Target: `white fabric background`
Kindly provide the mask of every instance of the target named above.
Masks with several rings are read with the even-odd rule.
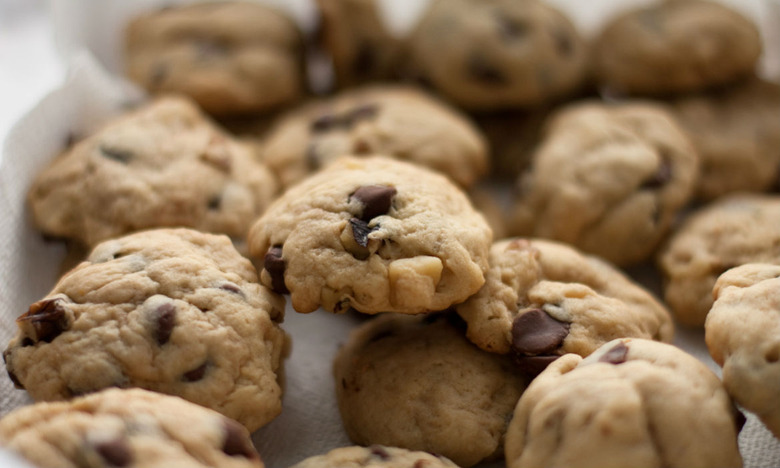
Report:
[[[84,135],[101,122],[120,111],[123,105],[140,99],[134,88],[106,74],[101,66],[117,72],[120,68],[118,55],[120,26],[128,15],[161,1],[155,0],[129,2],[118,0],[52,0],[53,27],[62,54],[71,63],[66,81],[42,100],[9,131],[0,162],[0,304],[0,344],[3,348],[15,330],[14,319],[48,291],[55,282],[63,250],[58,244],[46,242],[31,226],[25,203],[26,188],[34,176],[63,146],[70,135]],[[341,426],[335,402],[331,372],[332,356],[359,318],[348,315],[337,316],[321,311],[306,315],[294,313],[289,307],[284,327],[293,336],[293,354],[286,364],[287,383],[283,412],[277,419],[254,434],[253,438],[268,468],[285,468],[304,458],[350,443]],[[740,438],[740,444],[746,467],[780,467],[780,445],[752,415]],[[615,0],[549,0],[570,12],[585,31],[593,31],[616,9],[641,1]],[[400,34],[425,1],[382,0],[389,22]],[[710,360],[703,343],[701,331],[677,329],[676,343],[705,362],[717,373],[717,366]],[[14,390],[10,382],[0,374],[0,416],[30,401],[24,391]],[[767,29],[771,16],[767,1],[729,0]],[[310,27],[314,20],[311,5],[304,0],[276,0],[291,10],[303,26]],[[770,73],[777,70],[780,41],[774,40],[767,55],[775,59],[765,62],[764,69]],[[652,290],[658,291],[657,277],[638,274]],[[11,461],[6,462],[0,452],[0,466],[14,466]],[[84,53],[83,48],[91,50],[99,61]]]

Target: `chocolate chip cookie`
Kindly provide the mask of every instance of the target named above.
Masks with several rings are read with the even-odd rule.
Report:
[[[465,115],[435,98],[413,87],[384,85],[369,87],[342,93],[333,98],[308,105],[291,112],[279,120],[266,138],[263,160],[278,177],[284,187],[288,187],[328,164],[339,156],[382,154],[431,168],[446,175],[463,187],[471,186],[487,172],[488,166],[487,146],[481,134]]]
[[[713,303],[712,291],[718,277],[727,270],[746,263],[780,263],[780,196],[738,194],[721,198],[691,214],[671,236],[668,243],[658,257],[659,266],[665,277],[664,298],[678,321],[686,325],[701,327]]]
[[[587,358],[572,354],[566,355],[551,365],[530,384],[518,403],[506,436],[506,459],[508,468],[551,466],[588,466],[604,468],[633,467],[742,467],[742,462],[737,443],[738,425],[745,420],[736,410],[717,376],[694,357],[671,345],[640,339],[619,339],[607,343]]]
[[[615,268],[596,257],[583,255],[569,246],[545,240],[516,238],[497,241],[491,248],[486,283],[478,293],[455,308],[468,325],[467,337],[482,349],[496,353],[511,354],[520,368],[530,374],[536,374],[551,362],[569,352],[586,357],[607,341],[621,337],[635,337],[670,342],[674,331],[670,314],[652,295]]]
[[[725,89],[683,97],[672,102],[673,112],[690,137],[701,159],[701,170],[696,192],[699,199],[710,200],[728,193],[742,191],[765,191],[774,188],[780,178],[780,90],[780,85],[757,78]]]
[[[278,324],[283,320],[284,299],[259,284],[252,264],[235,250],[227,237],[202,233],[186,229],[164,229],[139,233],[98,244],[83,263],[62,277],[52,291],[17,319],[18,330],[3,354],[9,376],[19,388],[25,388],[36,401],[62,400],[110,387],[139,387],[177,396],[218,411],[240,422],[252,432],[272,419],[281,411],[282,390],[278,381],[283,359],[288,351],[288,338]]]
[[[532,107],[564,96],[577,90],[585,78],[588,52],[585,43],[570,20],[560,11],[542,1],[532,0],[519,2],[514,0],[435,0],[409,37],[410,65],[414,73],[440,93],[458,105],[471,110],[494,110]]]
[[[290,468],[442,468],[446,467],[457,468],[455,464],[441,456],[425,452],[408,450],[399,448],[375,445],[368,447],[353,446],[339,448],[332,450],[326,454],[308,458]]]
[[[215,115],[228,115],[264,112],[294,101],[303,95],[305,79],[303,67],[303,44],[302,35],[293,21],[279,11],[256,2],[206,2],[165,8],[133,19],[124,30],[125,70],[129,77],[152,94],[179,93],[189,96],[208,112]]]
[[[677,214],[692,197],[698,171],[698,157],[687,137],[665,108],[648,102],[630,102],[611,104],[590,101],[565,107],[552,116],[543,140],[533,157],[530,167],[518,179],[511,233],[515,235],[541,237],[567,242],[588,253],[595,254],[621,266],[638,263],[649,258],[671,226]]]
[[[0,443],[37,466],[66,468],[85,467],[191,467],[260,468],[264,466],[245,428],[236,422],[213,411],[174,397],[137,389],[109,389],[66,402],[41,403],[21,408],[11,413],[0,421]]]
[[[52,161],[35,179],[27,197],[37,226],[47,235],[72,239],[90,246],[107,239],[143,229],[159,227],[187,227],[239,237],[244,236],[253,218],[262,212],[276,194],[278,185],[270,171],[256,159],[250,148],[234,140],[213,124],[188,99],[168,97],[154,101],[110,123],[93,135],[79,142]]]
[[[658,95],[694,91],[733,82],[752,73],[755,69],[761,52],[761,38],[755,24],[720,2],[705,0],[677,0],[657,2],[628,11],[610,21],[604,28],[594,45],[593,61],[594,73],[601,85],[613,92],[629,94]]]
[[[776,437],[780,438],[780,334],[780,266],[756,263],[743,265],[729,270],[719,277],[713,290],[714,302],[705,322],[705,339],[710,353],[715,361],[723,367],[723,382],[730,395],[744,408],[756,414]]]
[[[388,158],[376,156],[364,158],[343,157],[284,193],[251,228],[248,238],[250,253],[258,262],[262,283],[281,293],[290,292],[293,309],[307,314],[321,306],[326,310],[340,313],[352,308],[364,313],[395,312],[412,314],[443,310],[475,293],[483,285],[492,233],[483,217],[473,209],[465,194],[443,176],[418,166]]]
[[[352,440],[360,445],[381,444],[431,452],[443,455],[462,467],[472,466],[482,461],[500,458],[503,453],[503,438],[510,415],[526,384],[514,367],[510,358],[482,351],[469,342],[464,335],[464,324],[451,312],[418,316],[385,314],[363,324],[353,331],[346,343],[339,351],[334,364],[337,400],[345,429]]]

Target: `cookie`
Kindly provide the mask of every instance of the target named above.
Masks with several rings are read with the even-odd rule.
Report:
[[[283,359],[288,351],[288,338],[278,324],[283,320],[284,299],[257,283],[257,274],[250,262],[236,252],[228,238],[185,229],[164,229],[139,233],[98,244],[84,262],[61,278],[52,291],[17,319],[18,330],[3,354],[9,376],[19,388],[25,388],[35,401],[61,400],[111,387],[137,387],[177,396],[217,411],[240,422],[253,431],[270,421],[281,411],[282,389],[279,382]]]
[[[780,94],[780,84],[755,79],[725,89],[683,97],[672,102],[674,114],[688,134],[700,157],[701,171],[696,191],[697,197],[707,201],[728,193],[743,191],[767,191],[776,187],[780,172]]]
[[[713,302],[712,291],[718,277],[727,270],[746,263],[780,263],[780,196],[737,194],[721,198],[692,213],[671,236],[667,244],[658,257],[659,267],[665,278],[664,298],[678,322],[689,326],[702,327]]]
[[[560,356],[570,352],[586,357],[607,341],[620,337],[636,337],[671,342],[674,330],[670,314],[653,296],[614,267],[594,256],[587,256],[566,245],[544,240],[515,238],[498,241],[491,248],[486,283],[478,293],[455,308],[468,325],[467,337],[482,349],[495,353],[511,354],[519,367],[529,374],[536,374]]]
[[[503,439],[509,417],[525,386],[525,382],[514,367],[510,358],[484,352],[469,342],[464,336],[462,323],[452,312],[417,316],[385,314],[363,324],[353,331],[336,356],[334,367],[338,405],[344,426],[351,440],[360,445],[377,444],[395,446],[435,453],[445,456],[461,467],[469,467],[481,462],[500,458],[503,453]]]
[[[737,443],[739,416],[718,377],[696,358],[671,345],[640,339],[620,339],[608,342],[586,359],[574,354],[566,355],[552,364],[530,384],[518,403],[508,429],[506,440],[506,464],[508,468],[548,466],[588,466],[604,468],[630,467],[742,467],[742,462]]]
[[[307,458],[290,468],[442,468],[446,467],[457,468],[455,464],[441,456],[419,451],[412,451],[404,449],[376,445],[369,447],[352,446],[334,449],[326,454]]]
[[[251,467],[260,468],[264,466],[250,439],[248,431],[238,423],[215,412],[178,398],[138,389],[109,389],[68,402],[41,403],[21,408],[9,414],[0,421],[0,443],[38,466],[67,468],[74,467],[147,467],[155,466],[204,467]]]
[[[183,6],[169,7],[134,18],[124,30],[124,70],[131,79],[152,94],[177,93],[189,96],[208,112],[215,115],[230,115],[268,111],[299,99],[304,94],[303,45],[302,35],[293,21],[279,11],[255,2],[210,2]]]
[[[166,97],[156,100],[110,123],[93,135],[82,140],[52,161],[35,179],[27,196],[37,227],[49,236],[67,238],[92,246],[104,240],[139,230],[158,227],[186,227],[238,237],[244,236],[253,218],[259,215],[276,195],[278,185],[270,171],[256,160],[250,148],[235,141],[211,123],[192,102],[183,98]]]
[[[514,235],[542,237],[569,243],[588,253],[595,254],[621,266],[639,263],[649,258],[670,228],[676,216],[692,196],[698,172],[698,158],[689,140],[665,108],[646,102],[628,102],[620,104],[585,102],[565,107],[552,116],[543,140],[533,157],[531,165],[518,179],[510,232]]]
[[[714,303],[705,321],[705,339],[712,358],[723,368],[723,382],[729,393],[739,405],[756,414],[776,437],[780,438],[780,351],[780,274],[780,265],[756,264],[743,265],[727,271],[718,278],[713,291]]]
[[[536,0],[519,2],[512,0],[438,0],[433,2],[409,37],[410,64],[414,74],[457,105],[472,110],[495,110],[533,107],[565,96],[576,91],[585,78],[588,52],[585,43],[570,20],[556,8]]]
[[[344,312],[351,308],[364,313],[395,312],[412,314],[443,310],[475,293],[483,285],[492,233],[483,217],[473,209],[467,197],[445,177],[418,166],[388,158],[375,156],[363,158],[344,157],[285,192],[251,228],[248,238],[250,254],[256,259],[262,283],[281,293],[290,292],[293,309],[307,314],[320,307],[333,312]]]
[[[320,42],[332,62],[336,86],[341,89],[378,81],[383,81],[393,78],[397,73],[397,66],[401,51],[401,42],[392,35],[383,22],[380,9],[375,0],[316,0],[320,17]]]
[[[468,118],[457,110],[413,87],[384,85],[369,87],[342,93],[333,98],[308,105],[289,113],[278,121],[267,137],[263,159],[286,188],[345,154],[360,155],[382,154],[431,168],[444,174],[463,187],[469,187],[486,174],[488,167],[487,146],[482,136]]]
[[[733,82],[752,73],[755,69],[761,52],[761,37],[755,24],[720,2],[705,0],[675,0],[658,2],[628,11],[614,18],[605,26],[594,44],[593,71],[600,84],[612,92],[624,94],[659,95],[695,91]]]

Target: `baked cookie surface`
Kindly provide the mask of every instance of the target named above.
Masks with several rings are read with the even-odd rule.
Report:
[[[357,446],[337,448],[325,454],[308,458],[290,468],[439,468],[448,467],[457,468],[455,464],[443,457],[424,452],[375,445],[368,447]]]
[[[55,159],[35,179],[27,196],[37,226],[47,235],[73,239],[90,246],[107,239],[142,229],[161,227],[187,227],[239,237],[244,236],[252,219],[260,214],[275,196],[278,185],[270,171],[256,160],[250,149],[234,140],[215,126],[188,99],[168,97],[156,100],[131,113],[112,122],[92,136],[81,141]]]
[[[551,117],[543,141],[534,154],[530,168],[518,178],[511,233],[515,235],[549,238],[573,245],[585,252],[598,255],[620,266],[638,263],[649,258],[671,226],[677,214],[692,197],[698,171],[698,157],[687,137],[665,108],[648,102],[635,102],[620,104],[587,102],[571,105],[558,111]]]
[[[321,306],[328,311],[344,312],[350,308],[369,314],[384,312],[417,313],[443,310],[475,293],[483,284],[492,232],[481,214],[474,210],[465,194],[443,176],[423,168],[389,158],[375,156],[363,158],[344,157],[290,189],[272,204],[251,229],[248,238],[250,254],[259,262],[261,282],[281,293],[290,292],[293,309],[307,314]]]
[[[166,8],[137,17],[127,25],[125,33],[125,70],[129,77],[152,94],[177,93],[189,96],[208,112],[215,115],[229,115],[266,111],[294,101],[303,95],[305,78],[303,68],[303,42],[302,35],[293,21],[274,9],[256,2],[209,2]]]
[[[510,358],[485,352],[476,347],[465,338],[462,324],[456,315],[446,312],[421,316],[384,314],[363,324],[353,331],[335,359],[334,372],[337,399],[344,426],[352,441],[360,445],[379,444],[442,454],[463,468],[483,461],[500,458],[503,453],[503,440],[508,418],[525,387],[525,382],[514,367]]]
[[[463,187],[469,187],[486,174],[488,167],[488,154],[485,140],[467,116],[439,100],[413,87],[384,85],[367,87],[342,93],[333,98],[308,105],[289,113],[278,121],[267,137],[262,159],[277,176],[283,186],[288,187],[343,155],[361,155],[382,154],[424,166],[444,174]]]
[[[178,398],[138,389],[109,389],[67,402],[40,403],[21,408],[9,414],[0,421],[0,443],[38,466],[63,468],[100,467],[191,467],[260,468],[264,466],[245,428],[236,422],[215,412]]]
[[[478,293],[456,307],[457,312],[468,324],[468,338],[482,349],[499,354],[512,354],[518,367],[531,374],[536,374],[552,361],[567,353],[587,356],[608,341],[625,336],[671,342],[674,330],[670,314],[652,295],[615,268],[596,257],[585,255],[566,245],[544,240],[516,238],[498,241],[491,246],[486,283]]]
[[[585,359],[573,354],[566,355],[553,363],[531,383],[519,401],[507,432],[506,457],[508,468],[548,466],[582,466],[607,468],[630,467],[742,467],[742,462],[737,443],[739,421],[736,410],[717,376],[696,358],[671,345],[640,339],[620,339],[609,342]]]
[[[109,387],[137,387],[177,396],[218,411],[240,422],[252,432],[272,419],[281,411],[281,389],[279,379],[289,343],[286,334],[279,326],[284,314],[284,299],[260,285],[251,263],[236,251],[228,238],[184,229],[143,232],[99,244],[84,262],[62,277],[50,293],[17,319],[18,330],[3,354],[10,377],[37,401],[63,400]]]

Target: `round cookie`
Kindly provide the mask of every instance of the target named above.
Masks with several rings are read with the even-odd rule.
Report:
[[[107,239],[143,229],[159,227],[187,227],[239,237],[244,236],[253,218],[259,215],[275,196],[278,185],[270,171],[254,159],[254,154],[248,147],[233,140],[204,117],[188,99],[168,97],[159,99],[110,123],[95,134],[81,141],[51,162],[35,179],[27,196],[37,226],[47,235],[73,239],[90,246]]]
[[[512,235],[543,237],[568,243],[588,253],[596,254],[620,266],[638,263],[650,257],[671,226],[677,214],[686,204],[693,193],[698,171],[698,158],[688,139],[665,108],[646,102],[615,104],[588,102],[569,106],[555,113],[548,125],[544,139],[534,155],[529,169],[519,177],[511,230]]]
[[[671,236],[667,244],[658,257],[659,267],[665,277],[664,298],[678,322],[690,326],[702,327],[713,302],[712,291],[717,279],[724,271],[746,263],[780,263],[780,196],[737,194],[721,198],[691,214]]]
[[[765,264],[747,264],[729,270],[719,277],[713,291],[714,303],[705,321],[705,339],[710,353],[715,361],[723,367],[723,380],[725,387],[738,404],[757,415],[776,437],[780,438],[780,342],[780,266]]]
[[[382,154],[424,166],[444,174],[463,187],[470,187],[488,171],[487,146],[483,137],[465,115],[435,98],[413,87],[385,86],[369,87],[343,93],[333,98],[308,105],[291,112],[279,120],[267,137],[262,159],[277,176],[283,186],[288,187],[345,154],[358,155]]]
[[[517,405],[506,436],[506,464],[508,468],[550,466],[582,466],[606,468],[632,467],[637,468],[742,467],[742,462],[737,443],[739,416],[718,377],[696,358],[671,345],[640,339],[619,339],[607,343],[587,358],[572,354],[566,355],[552,364],[530,384]]]
[[[281,411],[282,388],[279,383],[283,359],[288,351],[288,338],[279,325],[284,316],[284,299],[258,284],[256,272],[251,263],[236,251],[228,238],[185,229],[165,229],[138,233],[99,244],[84,262],[62,277],[52,291],[17,319],[18,330],[3,354],[9,375],[18,387],[25,388],[35,401],[63,400],[109,387],[137,387],[177,396],[217,411],[240,422],[252,432],[270,421]]]
[[[186,467],[263,468],[263,464],[245,428],[236,422],[213,411],[174,397],[137,389],[109,389],[67,402],[40,403],[18,409],[0,420],[0,445],[12,450],[37,466],[66,468],[89,467]]]
[[[352,441],[360,445],[381,444],[431,452],[443,455],[462,467],[469,467],[481,462],[500,458],[503,453],[503,439],[510,415],[525,387],[524,380],[514,367],[510,358],[484,352],[469,342],[464,335],[462,322],[451,312],[418,316],[384,314],[357,327],[339,351],[334,363],[337,399],[344,426]]]
[[[408,450],[399,448],[375,445],[370,447],[351,446],[334,449],[326,454],[307,458],[290,468],[442,468],[446,467],[457,468],[455,464],[443,457],[425,452]]]
[[[248,238],[250,254],[259,262],[260,280],[279,293],[290,292],[293,309],[307,314],[321,306],[326,310],[340,313],[352,308],[364,313],[395,312],[412,314],[443,310],[475,293],[483,285],[492,233],[483,216],[474,210],[465,194],[444,177],[421,167],[381,156],[362,158],[344,157],[332,163],[325,169],[291,188],[270,207],[251,229]]]
[[[780,170],[780,84],[755,79],[726,89],[684,97],[671,102],[673,113],[688,134],[700,157],[701,169],[696,192],[699,199],[710,200],[728,193],[742,191],[766,191],[776,187]]]
[[[125,71],[131,79],[152,94],[179,93],[189,96],[208,112],[215,115],[229,115],[264,112],[294,101],[303,96],[305,79],[303,68],[303,42],[302,35],[293,21],[273,8],[254,2],[208,2],[164,8],[133,19],[124,30],[125,50]]]
[[[529,374],[536,374],[560,356],[570,352],[586,357],[606,342],[619,337],[636,337],[671,342],[674,330],[670,314],[654,297],[615,268],[596,257],[584,255],[566,245],[538,239],[507,239],[493,243],[489,258],[490,269],[486,275],[486,283],[478,293],[455,308],[468,325],[467,337],[482,349],[496,353],[512,354],[518,366]]]
[[[541,1],[489,0],[435,0],[409,37],[410,62],[415,74],[457,105],[472,110],[494,110],[532,107],[574,93],[584,80],[588,53],[584,42],[569,19],[555,8]]]
[[[650,5],[628,11],[611,20],[604,28],[594,44],[593,62],[594,74],[602,86],[613,92],[629,94],[658,95],[694,91],[732,82],[750,74],[755,70],[761,51],[761,37],[755,24],[720,2],[707,0],[674,0],[654,2]]]

